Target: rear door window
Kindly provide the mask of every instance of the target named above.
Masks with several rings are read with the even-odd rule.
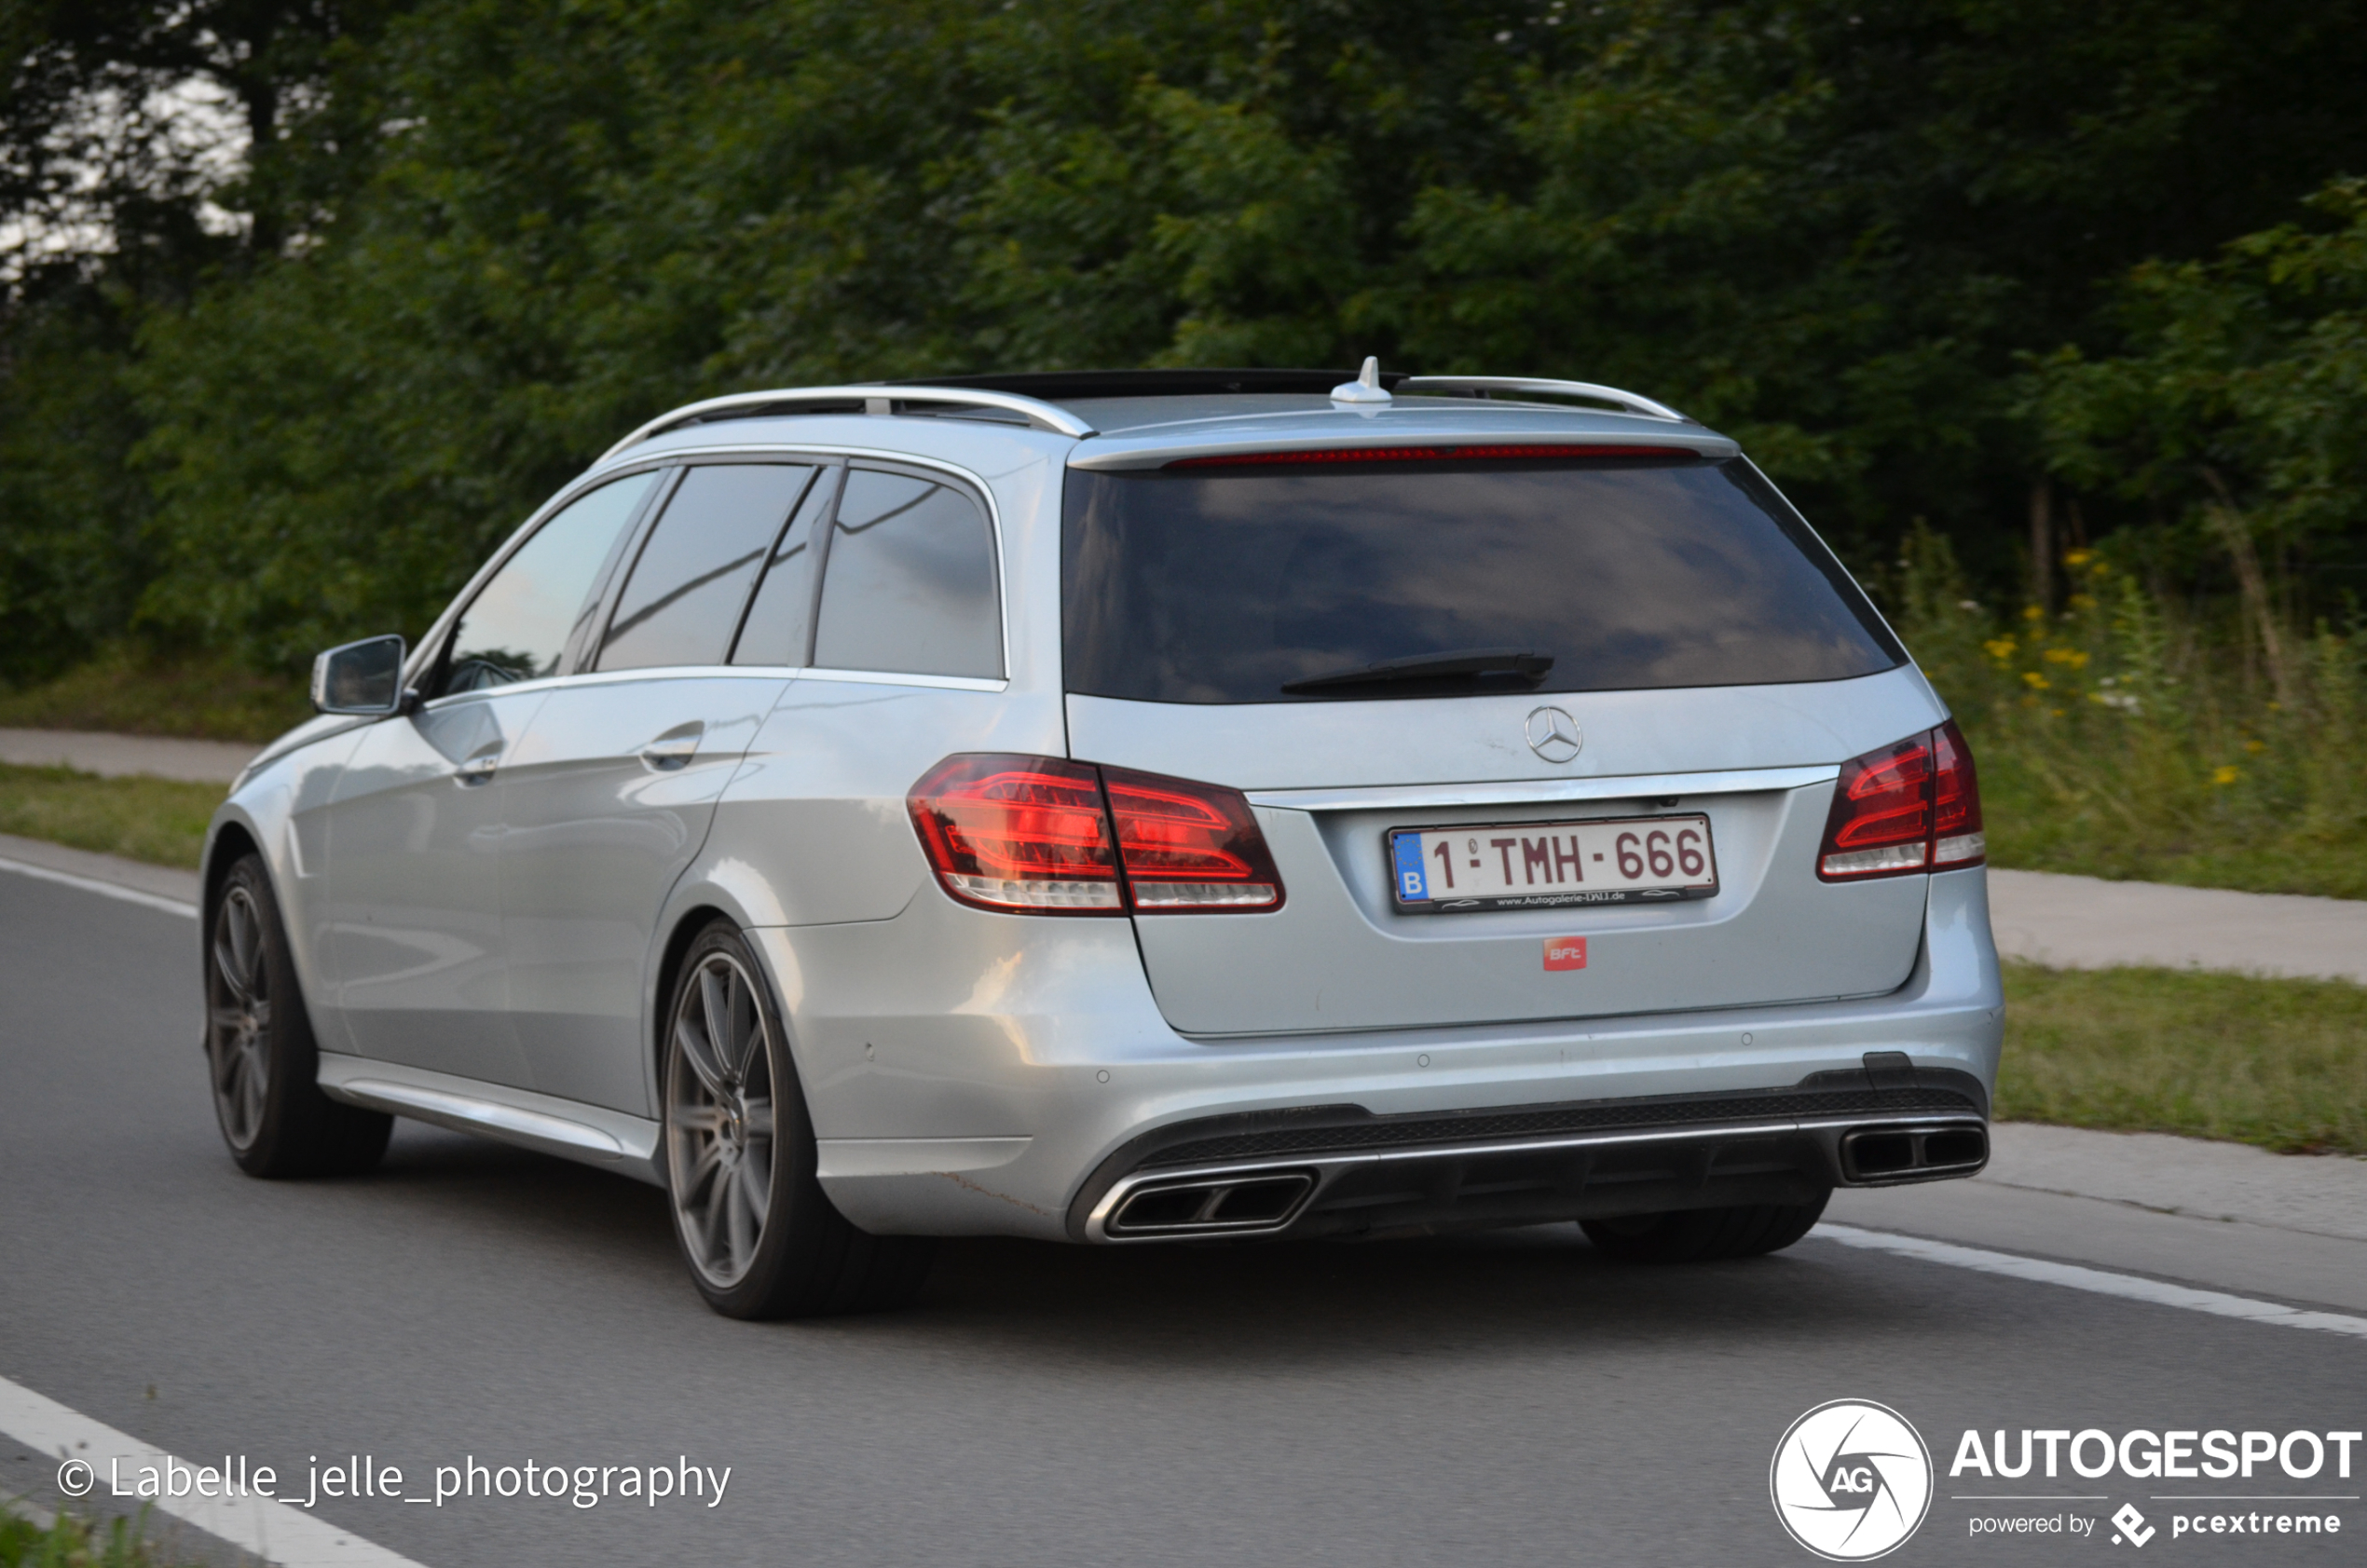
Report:
[[[991,678],[1004,675],[994,546],[987,512],[976,497],[948,480],[857,467],[849,471],[829,536],[816,630],[814,664],[827,668]]]
[[[837,491],[841,469],[826,470],[809,488],[794,517],[774,544],[731,660],[738,665],[803,665],[808,660],[815,586],[814,574],[821,528]]]
[[[484,586],[458,620],[436,696],[479,689],[556,674],[580,617],[588,618],[597,604],[591,593],[627,525],[660,476],[655,470],[621,478],[586,493],[543,523]]]
[[[1649,457],[1469,463],[1440,461],[1247,465],[1140,473],[1068,473],[1063,538],[1064,666],[1070,691],[1175,703],[1241,703],[1811,682],[1858,676],[1895,667],[1905,656],[1841,565],[1747,462]]]
[[[724,663],[753,582],[815,470],[812,465],[727,463],[693,467],[685,473],[642,548],[616,607],[596,666],[602,670]]]

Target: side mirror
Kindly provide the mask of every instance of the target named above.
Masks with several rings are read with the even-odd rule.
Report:
[[[323,714],[384,716],[403,710],[404,695],[401,683],[406,647],[404,637],[390,634],[361,640],[326,650],[316,657],[309,691],[314,707]]]

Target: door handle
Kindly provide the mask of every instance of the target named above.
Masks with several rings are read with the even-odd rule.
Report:
[[[465,787],[482,785],[492,779],[498,768],[500,757],[500,747],[497,744],[471,757],[456,767],[453,776],[457,784]]]
[[[664,736],[651,742],[641,748],[638,755],[645,765],[655,770],[677,770],[686,766],[695,755],[703,731],[702,726],[689,733]]]

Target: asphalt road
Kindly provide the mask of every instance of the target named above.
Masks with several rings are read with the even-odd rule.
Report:
[[[1654,1272],[1606,1263],[1567,1225],[1451,1242],[1111,1251],[985,1242],[949,1245],[921,1305],[895,1316],[801,1325],[746,1326],[709,1315],[680,1273],[659,1193],[619,1178],[404,1123],[385,1167],[363,1179],[271,1184],[240,1177],[218,1145],[198,1052],[194,928],[186,919],[20,877],[0,876],[0,1376],[184,1457],[239,1454],[300,1477],[310,1455],[373,1454],[423,1493],[438,1465],[730,1466],[721,1502],[323,1501],[321,1515],[431,1568],[555,1564],[1796,1563],[1813,1561],[1782,1534],[1768,1498],[1770,1454],[1796,1416],[1836,1398],[1879,1399],[1916,1423],[1938,1465],[1937,1500],[1895,1562],[2034,1562],[2111,1548],[2109,1522],[2086,1536],[1972,1537],[1975,1514],[2100,1517],[2131,1500],[2159,1527],[2174,1507],[2297,1510],[2299,1504],[2152,1502],[2167,1491],[2360,1493],[2361,1481],[2257,1475],[2251,1484],[1948,1479],[1964,1428],[2359,1428],[2367,1413],[2367,1340],[2215,1317],[1811,1240],[1773,1260]],[[2367,1507],[2339,1500],[2340,1537],[2152,1538],[2144,1556],[2227,1562],[2358,1561]],[[0,1491],[50,1500],[54,1459],[0,1438]],[[1964,1503],[1971,1491],[2106,1494],[2078,1503]]]

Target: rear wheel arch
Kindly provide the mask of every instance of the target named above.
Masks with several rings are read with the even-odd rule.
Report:
[[[818,1182],[816,1140],[771,975],[757,947],[728,911],[690,909],[669,942],[665,1000],[657,1034],[663,1052],[659,1075],[660,1166],[674,1213],[677,1241],[697,1288],[718,1313],[744,1318],[798,1317],[903,1305],[925,1281],[933,1244],[924,1238],[872,1235],[845,1220]]]
[[[729,911],[712,903],[699,903],[681,911],[665,936],[649,1002],[650,1033],[646,1041],[653,1108],[662,1104],[666,1057],[668,1023],[674,991],[690,948],[705,930],[719,919],[739,926]]]

